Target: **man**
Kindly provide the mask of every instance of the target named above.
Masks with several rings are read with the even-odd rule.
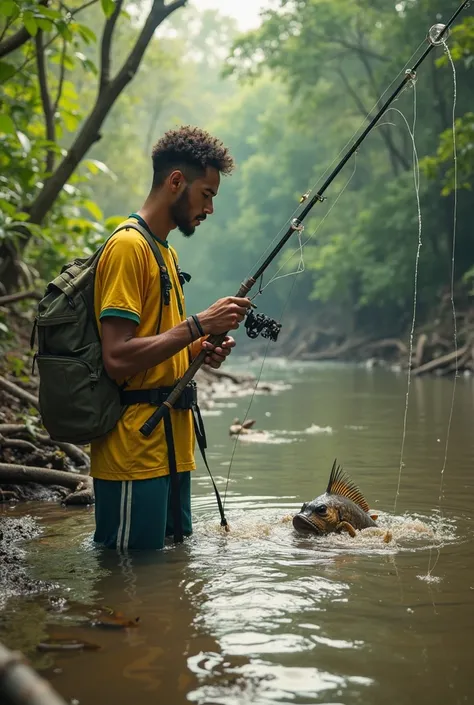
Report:
[[[168,244],[168,234],[177,227],[185,237],[190,237],[203,220],[213,213],[213,200],[218,192],[221,174],[231,174],[234,161],[223,144],[203,130],[189,126],[165,133],[152,150],[153,178],[151,190],[141,209],[129,217],[130,228],[122,229],[109,239],[99,261],[95,284],[95,311],[101,336],[104,365],[109,375],[120,384],[126,383],[124,398],[129,405],[116,426],[110,433],[91,444],[91,471],[95,489],[96,543],[119,549],[163,549],[165,536],[172,535],[178,518],[184,535],[192,534],[190,472],[195,469],[194,448],[195,442],[192,411],[188,408],[172,408],[170,415],[174,449],[170,449],[162,420],[149,437],[142,435],[139,430],[156,408],[149,403],[131,403],[139,396],[148,398],[151,390],[172,387],[185,372],[191,359],[204,348],[210,352],[205,361],[217,369],[236,343],[230,335],[216,349],[202,337],[237,329],[251,303],[248,298],[229,297],[218,300],[205,311],[186,318],[185,305],[175,251]],[[171,286],[167,303],[162,302],[163,274],[145,237],[132,227],[136,222],[152,236],[164,261]],[[180,502],[171,504],[171,487],[178,487]]]

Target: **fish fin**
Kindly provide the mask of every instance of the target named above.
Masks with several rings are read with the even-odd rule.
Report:
[[[375,521],[378,519],[378,514],[372,513],[370,513],[370,518]]]
[[[341,467],[341,466],[337,464],[337,459],[334,460],[326,492],[329,494],[336,494],[346,497],[351,500],[366,512],[370,512],[370,507],[359,489],[352,481]]]
[[[336,526],[336,530],[339,531],[346,531],[353,539],[356,535],[356,531],[352,525],[348,522],[346,521],[342,521]]]

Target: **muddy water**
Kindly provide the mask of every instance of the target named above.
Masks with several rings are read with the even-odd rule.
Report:
[[[446,469],[442,474],[453,381],[439,378],[414,380],[410,391],[405,457],[396,507],[406,383],[405,375],[378,369],[275,363],[265,365],[264,378],[288,382],[278,395],[256,395],[249,414],[263,433],[237,441],[225,506],[232,533],[222,534],[210,482],[202,464],[194,480],[194,535],[185,545],[158,553],[121,558],[98,550],[92,545],[93,511],[29,505],[28,513],[39,517],[44,532],[29,548],[29,560],[36,577],[54,580],[55,588],[40,596],[10,599],[0,618],[0,637],[9,647],[22,649],[67,700],[92,705],[110,701],[118,705],[244,704],[405,703],[454,705],[473,702],[474,558],[473,379],[458,379]],[[334,457],[343,463],[380,517],[381,530],[368,530],[357,537],[305,538],[294,535],[289,518],[302,503],[323,491]],[[233,417],[245,414],[249,397],[219,400],[207,419],[209,455],[220,488],[223,492],[234,443],[227,433]],[[37,652],[36,647],[50,637],[83,639],[101,649],[63,652]],[[121,630],[90,625],[107,606],[132,619],[140,617],[138,626]],[[259,363],[240,362],[240,368],[259,370]],[[2,509],[13,517],[26,510]],[[387,527],[393,536],[389,544],[383,541]]]

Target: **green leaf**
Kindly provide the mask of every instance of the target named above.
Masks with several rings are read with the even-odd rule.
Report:
[[[93,30],[87,26],[79,23],[73,23],[70,28],[78,33],[87,44],[97,41],[97,37]]]
[[[115,4],[114,0],[101,0],[101,3],[102,9],[106,17],[109,18],[113,13],[115,9]]]
[[[38,30],[38,26],[36,20],[33,15],[32,11],[26,10],[23,15],[23,19],[24,25],[27,30],[32,37],[36,36]]]
[[[63,21],[57,23],[57,28],[62,37],[68,41],[72,41],[73,37],[72,33],[69,28],[67,24]]]
[[[14,13],[16,8],[15,7],[15,3],[11,0],[0,0],[0,15],[7,18],[11,17]]]
[[[12,119],[9,115],[0,114],[0,133],[11,134],[15,134],[15,125]]]
[[[19,131],[16,132],[18,139],[24,150],[27,154],[30,152],[31,148],[31,143],[29,139],[23,132]]]
[[[37,18],[38,16],[42,16],[52,19],[50,20],[61,19],[62,16],[60,12],[46,7],[40,7],[42,8],[38,11],[37,12]]]
[[[95,202],[90,200],[83,201],[83,207],[86,208],[97,221],[103,221],[103,214],[99,206]]]
[[[117,179],[114,173],[108,168],[106,164],[98,160],[94,159],[87,159],[83,163],[89,170],[92,174],[96,175],[101,171],[106,174],[110,176],[115,180]]]
[[[51,20],[46,18],[38,17],[37,16],[36,20],[38,27],[42,30],[48,32],[52,30],[53,26],[53,24]]]
[[[7,62],[0,61],[0,81],[5,82],[15,74],[16,70],[15,66]]]

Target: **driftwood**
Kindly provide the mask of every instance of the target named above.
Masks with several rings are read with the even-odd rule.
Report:
[[[358,338],[346,340],[346,341],[338,346],[332,347],[325,350],[311,353],[306,353],[301,355],[302,359],[311,361],[336,359],[342,357],[347,353],[361,347],[368,345],[370,341],[367,337],[363,338]]]
[[[21,653],[11,651],[0,643],[0,689],[2,696],[2,701],[11,705],[66,705],[66,701],[56,693],[50,684],[30,667],[27,660]]]
[[[212,377],[218,379],[227,379],[231,381],[235,384],[240,384],[244,381],[248,381],[253,379],[253,377],[234,374],[217,369],[212,368],[208,365],[202,366],[202,372],[209,377]]]
[[[425,348],[428,340],[428,336],[423,332],[419,337],[417,341],[413,362],[412,366],[416,368],[420,367],[422,365],[424,357]]]
[[[373,350],[387,348],[397,348],[401,354],[406,355],[408,354],[408,350],[406,345],[400,340],[395,338],[389,338],[383,339],[377,341],[373,341],[364,346],[366,350]]]
[[[39,404],[38,400],[34,395],[15,384],[11,382],[4,377],[0,376],[0,388],[19,399],[26,402],[31,405],[35,408],[39,410]]]
[[[60,485],[74,490],[64,501],[68,504],[74,504],[93,503],[94,499],[92,479],[87,475],[44,468],[6,463],[0,463],[0,484],[6,484],[11,485],[29,483],[27,482],[49,485]]]
[[[32,298],[37,300],[41,300],[42,296],[41,294],[35,291],[28,291],[24,292],[18,292],[14,294],[4,295],[6,296],[0,296],[0,306],[9,304],[17,302],[21,300]]]
[[[412,375],[416,376],[437,370],[451,364],[456,361],[457,358],[460,359],[471,349],[472,344],[471,340],[464,345],[456,350],[432,360],[413,370]]]

